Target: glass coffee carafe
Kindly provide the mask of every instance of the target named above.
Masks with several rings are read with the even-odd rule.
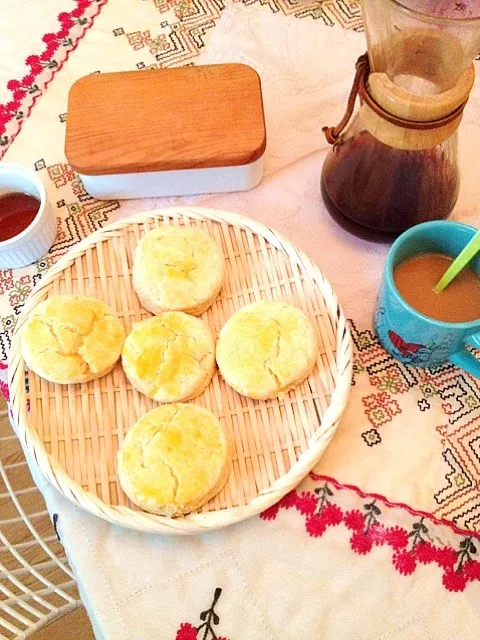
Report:
[[[473,59],[480,51],[480,0],[363,0],[362,5],[369,52],[357,61],[357,71],[345,116],[337,127],[324,127],[327,139],[333,146],[324,163],[321,182],[322,196],[330,213],[343,227],[357,235],[373,240],[386,240],[393,238],[412,225],[425,221],[448,217],[454,206],[459,192],[459,172],[457,158],[457,131],[474,79]],[[360,98],[360,109],[350,124],[357,94]]]

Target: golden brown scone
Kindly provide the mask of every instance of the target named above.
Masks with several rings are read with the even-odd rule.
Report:
[[[146,234],[135,249],[133,269],[133,285],[142,305],[148,310],[155,314],[167,311],[183,311],[192,315],[199,315],[212,305],[222,286],[225,275],[225,261],[221,248],[208,234],[196,227],[184,227],[168,226],[153,230]]]
[[[120,320],[105,303],[93,297],[69,295],[55,295],[48,298],[35,307],[22,331],[21,340],[22,355],[29,369],[49,381],[61,384],[67,384],[85,382],[103,376],[112,369],[120,356],[125,337],[125,331]]]
[[[122,364],[128,378],[136,389],[158,402],[167,403],[191,399],[199,395],[209,383],[215,371],[215,346],[213,336],[207,324],[200,319],[181,312],[167,312],[135,324],[124,345],[122,353]]]
[[[216,346],[216,358],[222,376],[229,385],[243,395],[256,399],[263,399],[280,397],[306,378],[311,373],[316,360],[318,349],[316,336],[313,326],[303,311],[290,304],[274,301],[263,301],[245,306],[234,314],[222,328]]]
[[[182,515],[198,509],[220,491],[227,479],[231,463],[230,445],[225,431],[216,416],[205,408],[192,404],[179,403],[161,406],[144,415],[128,432],[118,452],[118,474],[122,488],[131,501],[146,511],[171,517]]]

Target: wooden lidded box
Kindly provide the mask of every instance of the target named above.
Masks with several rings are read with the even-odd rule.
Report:
[[[88,192],[96,199],[116,199],[195,194],[247,190],[257,185],[262,178],[266,135],[260,79],[255,70],[244,64],[215,65],[94,74],[83,77],[74,83],[69,93],[65,151],[68,162],[81,177]]]

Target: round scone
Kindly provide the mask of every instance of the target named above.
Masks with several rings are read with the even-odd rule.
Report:
[[[167,311],[183,311],[192,315],[199,315],[212,305],[222,286],[225,275],[225,260],[222,251],[216,242],[204,231],[195,227],[185,227],[167,226],[150,231],[144,236],[135,249],[133,268],[133,285],[143,307],[155,314]]]
[[[121,321],[105,303],[93,297],[69,295],[54,295],[41,302],[31,313],[21,334],[21,351],[28,368],[47,380],[61,384],[81,383],[101,377],[112,369],[120,356],[125,338],[125,332]]]
[[[306,378],[311,372],[315,363],[318,349],[315,331],[310,321],[303,311],[288,303],[273,301],[263,301],[250,304],[237,311],[226,323],[221,330],[216,347],[216,360],[223,378],[230,386],[241,394],[254,399],[264,399],[280,397]]]
[[[181,312],[167,312],[134,324],[131,333],[127,336],[122,353],[122,364],[128,378],[136,389],[158,402],[168,403],[191,399],[199,395],[209,383],[215,371],[215,346],[213,336],[207,324],[200,319]]]
[[[228,437],[217,417],[205,408],[192,404],[178,403],[155,408],[140,419],[128,432],[118,452],[118,475],[122,488],[131,501],[146,511],[171,517],[182,515],[198,509],[220,491],[227,479],[230,469],[231,455]]]

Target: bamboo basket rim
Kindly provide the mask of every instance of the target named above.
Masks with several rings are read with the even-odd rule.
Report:
[[[197,534],[221,528],[244,520],[260,513],[277,502],[306,476],[318,461],[331,439],[347,403],[352,379],[352,341],[348,324],[331,285],[313,261],[284,237],[262,223],[237,213],[191,206],[181,206],[149,211],[120,220],[94,232],[71,249],[53,266],[29,296],[19,317],[12,340],[8,369],[12,416],[15,422],[17,434],[27,455],[56,489],[77,506],[113,524],[143,532],[173,535]],[[182,215],[198,221],[207,220],[239,227],[260,236],[284,253],[314,281],[326,302],[336,335],[335,357],[337,370],[332,374],[335,381],[328,406],[306,449],[288,471],[246,504],[204,513],[195,513],[175,519],[131,509],[120,505],[108,505],[97,496],[81,487],[79,483],[71,478],[57,459],[48,453],[39,434],[28,418],[25,367],[20,348],[20,331],[33,308],[47,296],[47,289],[54,280],[88,249],[115,236],[119,230],[133,224],[140,224],[175,215]]]

